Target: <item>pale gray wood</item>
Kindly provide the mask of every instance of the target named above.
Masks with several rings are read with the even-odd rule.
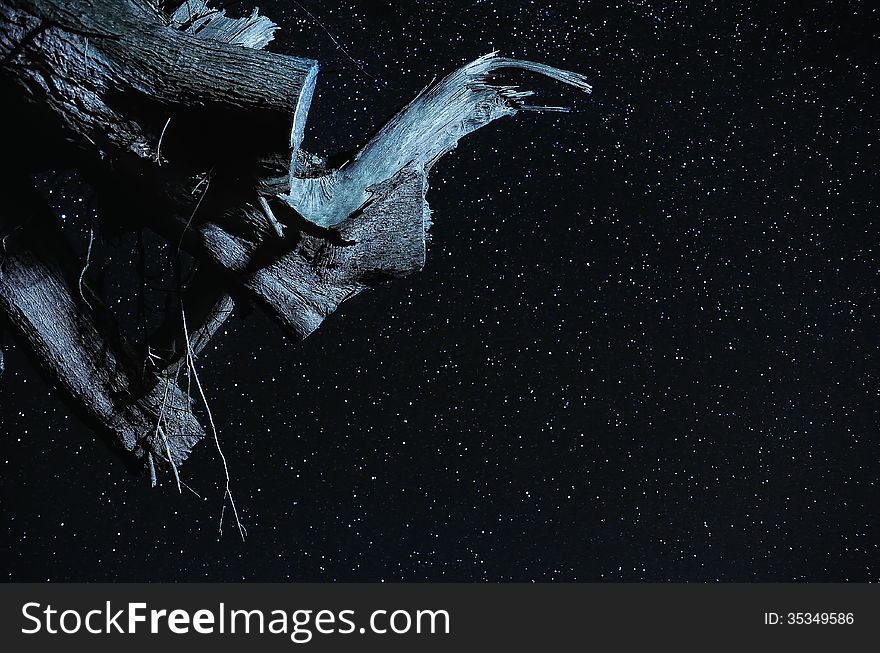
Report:
[[[48,373],[94,427],[104,432],[152,476],[171,460],[175,471],[204,433],[192,415],[192,402],[177,382],[192,369],[191,357],[202,351],[240,301],[257,306],[298,338],[309,335],[345,300],[378,283],[422,269],[431,217],[426,198],[430,168],[465,136],[499,118],[523,111],[563,110],[526,104],[532,93],[493,81],[492,76],[508,68],[523,69],[589,92],[591,87],[581,75],[534,63],[488,55],[471,62],[425,90],[391,120],[346,164],[332,171],[300,148],[318,68],[315,61],[262,51],[277,27],[258,13],[242,18],[229,17],[200,0],[188,0],[167,14],[153,0],[0,0],[0,83],[29,108],[18,113],[6,157],[20,166],[24,186],[29,165],[74,166],[95,187],[102,202],[101,226],[118,231],[151,228],[203,264],[210,281],[182,294],[190,342],[183,342],[182,310],[171,313],[149,341],[157,350],[139,354],[123,347],[96,294],[79,296],[78,278],[89,279],[55,248],[33,239],[32,227],[16,218],[0,218],[0,238],[26,226],[25,247],[0,253],[0,309]]]

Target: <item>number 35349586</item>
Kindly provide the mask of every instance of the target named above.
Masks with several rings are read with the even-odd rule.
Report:
[[[789,625],[850,625],[854,623],[854,613],[850,612],[790,612],[786,613],[768,612],[764,612],[764,623],[768,625],[786,624]]]

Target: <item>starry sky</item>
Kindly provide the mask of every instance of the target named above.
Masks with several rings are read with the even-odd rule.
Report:
[[[229,519],[219,537],[223,466],[207,440],[180,471],[197,495],[135,475],[60,402],[10,333],[4,339],[7,369],[0,381],[0,578],[18,581],[880,581],[877,311],[878,264],[876,157],[870,117],[876,104],[875,6],[857,2],[717,3],[706,8],[679,2],[472,2],[265,0],[260,8],[283,27],[270,49],[317,59],[322,67],[303,145],[323,155],[353,149],[435,77],[492,50],[586,73],[595,89],[588,97],[545,81],[513,74],[514,82],[539,90],[541,102],[573,106],[573,113],[508,117],[472,135],[434,168],[428,197],[435,219],[425,271],[355,297],[301,344],[293,341],[258,312],[233,317],[199,360],[248,538],[242,543]],[[89,190],[58,170],[36,180],[82,252],[88,239]],[[96,277],[133,264],[133,239],[101,237],[95,244]],[[161,245],[148,242],[153,269],[164,265]],[[131,299],[119,291],[118,313],[133,316]]]

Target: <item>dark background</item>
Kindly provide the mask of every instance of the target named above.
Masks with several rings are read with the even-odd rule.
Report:
[[[6,337],[7,371],[0,381],[2,577],[9,580],[709,581],[878,581],[878,424],[876,160],[870,128],[876,103],[876,10],[868,3],[756,3],[751,7],[686,8],[682,3],[479,2],[273,2],[260,6],[283,27],[272,49],[319,59],[323,68],[308,125],[306,147],[327,154],[354,147],[435,77],[492,50],[584,72],[594,84],[593,96],[579,96],[542,81],[527,80],[549,104],[570,103],[575,113],[506,118],[469,137],[434,169],[429,196],[435,221],[426,271],[355,298],[301,345],[289,341],[259,313],[232,319],[201,360],[201,371],[233,477],[232,487],[250,536],[242,543],[229,519],[218,538],[223,474],[215,449],[206,441],[181,471],[202,498],[136,477],[53,395],[19,346]],[[40,184],[54,198],[65,227],[85,246],[89,211],[82,187],[55,181]],[[97,241],[95,274],[132,264],[132,243]],[[132,311],[123,295],[119,312]]]

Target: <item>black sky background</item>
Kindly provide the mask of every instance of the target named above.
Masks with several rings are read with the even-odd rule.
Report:
[[[434,78],[492,49],[582,72],[595,84],[593,96],[578,96],[543,81],[516,77],[550,104],[570,104],[574,113],[505,118],[466,139],[434,168],[428,197],[435,219],[425,272],[352,299],[305,342],[293,343],[259,313],[234,318],[201,359],[201,372],[232,474],[232,487],[250,537],[242,544],[230,520],[218,538],[223,466],[207,440],[181,471],[202,498],[134,476],[53,394],[17,343],[5,337],[7,371],[0,380],[0,562],[5,580],[588,581],[880,581],[877,312],[876,80],[876,9],[868,3],[772,3],[695,7],[683,3],[479,2],[260,2],[260,7],[283,27],[271,49],[320,60],[322,69],[306,132],[306,148],[326,155],[353,148]],[[84,250],[90,213],[77,184],[47,185],[66,228]],[[134,241],[98,242],[96,276],[131,269]],[[120,282],[118,311],[132,316],[134,307]],[[155,245],[153,267],[164,265]]]

